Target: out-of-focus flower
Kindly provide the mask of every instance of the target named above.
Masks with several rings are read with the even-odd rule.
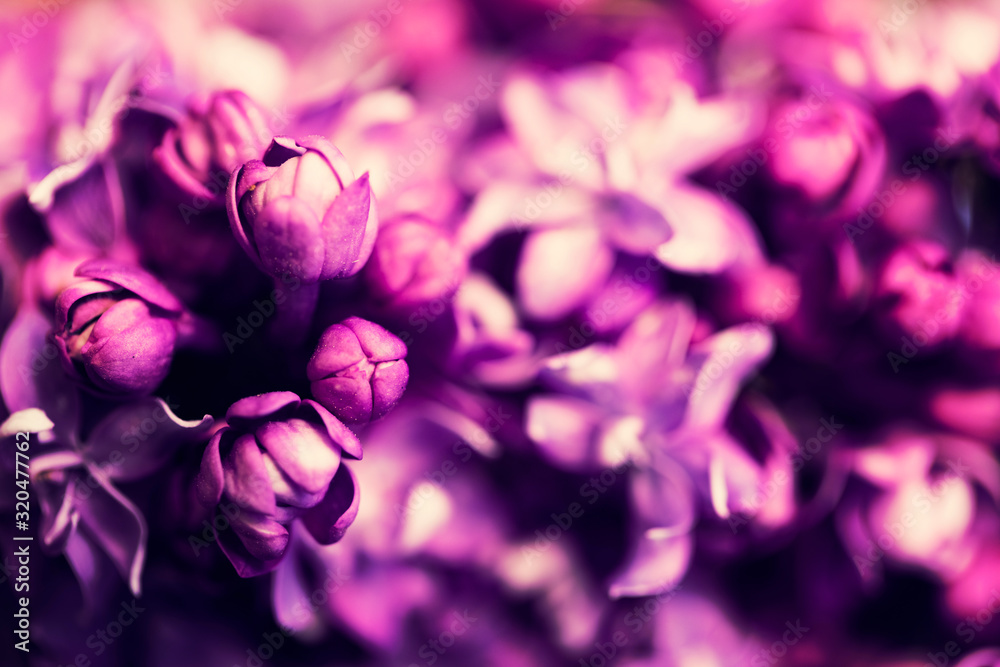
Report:
[[[736,206],[688,182],[685,177],[754,135],[758,123],[752,107],[726,95],[700,100],[692,85],[674,72],[667,53],[657,53],[642,61],[647,68],[658,64],[666,94],[647,99],[641,75],[629,70],[635,58],[612,64],[590,64],[557,74],[522,71],[513,73],[503,85],[501,108],[510,134],[485,140],[471,159],[464,179],[480,190],[458,236],[462,245],[476,251],[496,234],[510,228],[531,231],[521,251],[516,279],[519,300],[526,315],[541,320],[556,320],[578,309],[604,285],[615,264],[615,251],[640,255],[653,254],[663,265],[682,273],[717,273],[734,266],[753,266],[761,261],[759,244],[749,220]]]
[[[894,342],[901,336],[914,337],[922,348],[932,349],[953,338],[962,324],[965,299],[959,297],[957,280],[948,251],[937,244],[918,242],[902,246],[893,253],[882,270],[875,293],[881,307],[877,311],[888,338]]]
[[[307,373],[315,399],[347,424],[364,424],[382,417],[392,409],[402,396],[409,378],[409,369],[405,360],[407,347],[400,339],[375,323],[356,317],[352,317],[330,327],[323,334],[307,368]]]
[[[871,116],[855,106],[834,97],[833,92],[821,84],[798,100],[786,102],[775,109],[771,124],[763,142],[763,149],[750,156],[758,161],[763,155],[776,182],[800,189],[807,198],[824,206],[854,213],[858,206],[866,202],[882,179],[886,160],[885,141],[877,124]]]
[[[977,517],[977,487],[996,499],[1000,497],[1000,468],[982,443],[946,434],[926,433],[897,429],[885,437],[882,444],[859,449],[853,457],[853,472],[869,484],[842,503],[838,511],[838,523],[848,551],[863,581],[878,580],[886,561],[919,566],[948,580],[969,567],[984,537],[975,528]]]
[[[55,424],[38,408],[27,408],[14,413],[0,428],[0,436],[9,437],[16,432],[29,433],[38,439],[39,449],[32,453],[30,471],[32,485],[39,493],[42,511],[41,540],[45,551],[65,554],[78,579],[88,601],[101,597],[100,587],[108,586],[103,558],[94,558],[102,551],[134,593],[139,596],[148,536],[146,520],[134,503],[117,488],[116,484],[144,479],[159,471],[180,447],[205,435],[214,421],[208,416],[196,421],[185,421],[178,418],[162,399],[143,398],[114,410],[96,425],[85,440],[80,439],[76,425],[63,418]],[[150,432],[146,424],[153,424],[156,428]]]
[[[349,468],[341,463],[342,453],[357,459],[362,457],[361,445],[356,436],[322,406],[311,400],[301,400],[292,392],[273,392],[236,401],[226,413],[227,426],[214,435],[206,448],[195,484],[199,499],[204,506],[226,513],[231,525],[229,530],[215,530],[219,545],[242,577],[256,576],[275,569],[288,545],[292,522],[299,518],[303,527],[321,544],[331,544],[341,538],[356,516],[360,498],[358,486]]]
[[[75,275],[89,279],[68,286],[56,300],[55,335],[61,358],[68,371],[88,378],[99,391],[115,394],[140,394],[152,392],[167,375],[178,337],[178,324],[185,313],[184,306],[152,276],[138,268],[105,260],[90,260],[77,267]]]
[[[207,100],[197,100],[191,103],[187,115],[177,125],[166,132],[159,147],[153,151],[153,158],[168,177],[189,195],[203,197],[211,201],[222,202],[230,174],[243,163],[260,158],[272,139],[271,130],[263,112],[248,96],[238,90],[213,93]]]
[[[309,135],[296,141],[287,137],[275,137],[261,160],[250,160],[234,173],[228,185],[227,208],[232,229],[240,246],[263,271],[273,276],[291,275],[307,283],[350,276],[360,271],[372,252],[378,228],[378,218],[367,173],[356,180],[344,156],[326,138]]]
[[[450,298],[461,283],[467,269],[467,260],[463,251],[457,247],[448,231],[417,215],[405,215],[382,224],[371,260],[367,266],[366,275],[372,294],[393,310],[404,309],[435,300]]]
[[[679,302],[665,302],[648,307],[620,337],[616,346],[598,343],[548,359],[541,376],[547,385],[562,391],[533,396],[527,405],[526,432],[552,462],[572,470],[591,471],[603,468],[622,475],[631,466],[631,500],[636,536],[632,557],[610,585],[614,597],[644,595],[676,584],[686,572],[693,545],[689,532],[696,521],[699,495],[720,519],[745,509],[765,468],[754,461],[722,427],[744,377],[769,357],[774,341],[767,327],[732,328],[693,343],[697,322],[692,308]]]

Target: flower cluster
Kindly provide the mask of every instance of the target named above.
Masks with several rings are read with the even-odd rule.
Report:
[[[39,655],[40,664],[110,665],[611,666],[1000,665],[1000,273],[995,255],[1000,246],[1000,9],[989,2],[725,0],[625,3],[609,0],[362,0],[350,3],[79,0],[0,9],[11,49],[0,55],[0,83],[13,93],[0,106],[0,596],[17,640],[0,644],[0,665]]]

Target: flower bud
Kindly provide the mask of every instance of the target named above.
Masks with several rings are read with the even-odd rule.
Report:
[[[231,226],[238,242],[260,269],[275,277],[295,277],[306,283],[350,276],[361,270],[373,250],[378,224],[377,214],[367,173],[356,180],[343,155],[324,137],[311,136],[295,141],[286,137],[275,137],[262,160],[252,160],[243,165],[230,179],[227,196],[227,207]]]
[[[366,278],[374,296],[392,309],[406,308],[437,299],[449,299],[461,282],[467,269],[466,257],[453,241],[447,232],[431,222],[414,214],[394,219],[383,226],[378,235],[371,260],[366,271]]]
[[[408,365],[404,360],[408,349],[400,339],[376,324],[354,316],[330,327],[324,332],[307,368],[307,374],[315,399],[344,422],[350,424],[363,424],[380,418],[389,412],[399,400],[405,390],[409,375]]]
[[[221,203],[230,174],[244,162],[260,158],[272,137],[263,112],[248,96],[239,91],[223,91],[191,106],[186,117],[175,127],[166,132],[160,145],[153,153],[154,159],[166,175],[187,193]]]
[[[148,394],[158,386],[168,373],[178,335],[177,323],[184,312],[183,305],[152,276],[137,268],[105,260],[92,260],[79,265],[75,275],[90,279],[75,283],[62,291],[56,301],[55,338],[64,365],[69,372],[87,377],[98,391],[115,394]]]
[[[361,459],[361,446],[356,436],[320,405],[289,392],[273,392],[238,400],[227,411],[228,426],[215,433],[205,451],[195,485],[199,500],[205,507],[222,509],[232,530],[216,529],[219,544],[242,577],[254,576],[272,570],[284,555],[288,542],[291,523],[299,518],[315,539],[323,544],[330,544],[340,539],[356,515],[359,499],[356,483],[349,469],[341,464],[342,453]]]

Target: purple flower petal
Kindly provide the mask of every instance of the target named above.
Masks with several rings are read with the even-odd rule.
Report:
[[[252,558],[265,563],[271,562],[275,563],[283,556],[288,543],[289,535],[286,527],[267,514],[259,514],[249,509],[242,508],[240,513],[231,520],[232,529],[238,537],[247,554]]]
[[[285,475],[295,484],[309,494],[313,494],[326,488],[335,474],[340,464],[340,449],[327,433],[325,427],[321,427],[299,419],[268,422],[257,428],[256,433],[257,439]]]
[[[278,420],[293,413],[300,403],[299,397],[295,393],[284,391],[263,393],[262,394],[241,399],[232,404],[226,413],[226,420],[231,426],[241,429],[252,430],[259,422],[267,420]]]
[[[335,443],[342,449],[344,453],[353,458],[359,460],[363,458],[363,452],[362,445],[358,437],[345,425],[321,405],[315,401],[308,399],[302,401],[303,408],[312,409],[326,427],[328,433]]]
[[[247,578],[258,576],[272,571],[281,562],[281,555],[271,559],[261,559],[251,553],[242,540],[242,536],[235,530],[235,524],[231,530],[219,531],[213,528],[217,542],[223,552],[230,561],[240,577]],[[271,525],[273,540],[279,546],[284,539],[284,544],[287,545],[288,535],[287,530],[279,525]],[[283,548],[275,549],[268,549],[269,553],[282,553]]]
[[[230,452],[221,454],[225,483],[225,493],[246,511],[254,511],[265,515],[276,512],[276,498],[259,448],[253,435],[245,434],[237,437]]]
[[[190,421],[181,420],[173,413],[167,403],[159,398],[143,398],[117,409],[106,417],[95,427],[81,451],[92,464],[96,465],[113,480],[130,481],[145,477],[159,470],[174,455],[178,448],[203,436],[213,424],[213,418],[207,415],[200,420]]]
[[[231,429],[222,429],[213,435],[203,455],[199,473],[195,480],[195,490],[200,503],[207,508],[213,507],[220,502],[224,489],[225,476],[220,453],[221,440],[227,432],[231,433]]]
[[[167,375],[172,360],[177,332],[174,322],[152,315],[145,302],[135,299],[127,299],[112,306],[98,319],[80,352],[89,378],[100,388],[115,393],[148,393],[154,390]]]
[[[307,376],[310,381],[320,380],[340,371],[344,370],[366,359],[366,355],[357,336],[352,328],[347,326],[346,322],[332,325],[323,332],[316,349],[307,366]]]
[[[350,317],[340,323],[355,333],[362,349],[370,361],[375,363],[401,359],[407,356],[407,348],[403,341],[380,325],[358,317]]]
[[[322,226],[326,250],[322,276],[326,279],[351,276],[361,270],[371,254],[374,245],[378,224],[374,201],[369,182],[369,175],[366,173],[349,185],[334,199],[332,204],[326,211],[322,221]]]
[[[302,517],[302,522],[312,536],[322,545],[332,544],[340,540],[357,515],[360,503],[360,489],[354,476],[349,467],[341,466],[329,487],[329,491],[320,503],[306,512]]]
[[[78,266],[75,273],[79,276],[101,280],[123,287],[150,303],[171,313],[178,314],[184,310],[183,304],[153,276],[140,268],[108,259],[95,259],[84,262]]]
[[[13,413],[28,408],[40,408],[54,424],[57,435],[67,441],[75,434],[79,411],[79,399],[76,389],[66,382],[63,368],[57,360],[59,350],[48,338],[50,325],[46,318],[33,306],[26,304],[20,308],[4,335],[0,350],[0,387],[7,410]]]
[[[596,450],[596,430],[603,416],[600,411],[592,402],[574,397],[554,395],[543,395],[530,398],[527,406],[525,428],[528,437],[540,447],[545,456],[560,466],[575,470],[590,470],[598,464],[598,454]]]
[[[409,378],[409,368],[407,362],[400,360],[394,360],[378,364],[371,378],[371,389],[373,398],[371,419],[376,420],[386,415],[398,403],[406,389]]]
[[[576,227],[536,231],[528,237],[522,250],[517,275],[517,294],[526,314],[536,319],[551,320],[562,318],[580,306],[605,283],[612,269],[614,257],[597,228]]]
[[[270,201],[257,215],[254,230],[254,239],[261,262],[266,272],[274,276],[292,275],[307,283],[312,283],[320,278],[323,267],[323,240],[321,236],[320,222],[312,208],[304,200],[291,196],[282,196]]]
[[[609,587],[609,595],[613,598],[645,596],[664,592],[676,586],[687,570],[693,550],[692,539],[687,533],[676,535],[659,534],[655,529],[646,531],[640,538],[634,554],[622,572],[614,577]]]
[[[141,594],[141,575],[145,558],[147,535],[146,522],[141,513],[129,499],[116,489],[102,476],[94,476],[99,486],[86,500],[78,503],[82,523],[88,534],[94,538],[104,552],[109,556],[121,575],[125,578],[133,594],[137,596]]]

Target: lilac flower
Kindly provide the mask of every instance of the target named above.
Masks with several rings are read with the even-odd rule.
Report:
[[[307,375],[316,400],[347,424],[364,424],[382,417],[392,409],[402,396],[409,378],[409,368],[405,360],[407,347],[400,339],[376,324],[354,316],[328,328],[323,334],[307,368]]]
[[[666,99],[646,99],[639,74],[633,73],[625,56],[620,64],[588,64],[559,74],[544,75],[530,70],[513,73],[504,85],[501,106],[510,134],[486,141],[470,159],[478,195],[459,233],[459,243],[473,251],[485,245],[495,234],[511,227],[530,231],[520,256],[517,275],[518,298],[527,316],[545,320],[558,319],[578,308],[602,286],[613,269],[616,250],[636,254],[652,254],[667,267],[689,273],[715,273],[736,265],[752,266],[760,261],[759,245],[748,219],[738,208],[686,182],[685,176],[751,136],[755,124],[751,111],[736,98],[699,99],[689,82],[677,77],[664,81]]]
[[[247,161],[260,159],[271,140],[270,129],[263,112],[248,96],[239,91],[216,92],[206,99],[194,101],[189,107],[187,116],[165,134],[159,147],[153,151],[153,158],[167,176],[187,194],[222,203],[227,182],[232,171]]]
[[[897,427],[877,440],[878,444],[858,449],[850,458],[853,472],[870,484],[870,492],[859,491],[840,504],[837,519],[844,542],[861,578],[866,581],[879,580],[887,563],[899,563],[919,567],[948,580],[965,569],[981,544],[974,527],[979,513],[976,489],[981,488],[993,498],[1000,498],[1000,468],[982,443],[944,433],[916,432]]]
[[[138,268],[105,260],[92,260],[77,266],[76,275],[89,279],[72,284],[60,294],[56,302],[55,335],[62,361],[69,372],[86,378],[100,391],[115,394],[142,394],[152,392],[167,375],[178,336],[178,324],[185,313],[184,306],[152,276]]]
[[[306,283],[350,276],[361,270],[372,251],[378,227],[378,218],[367,173],[356,180],[343,155],[325,137],[309,136],[296,141],[286,137],[275,137],[261,160],[251,160],[235,171],[228,185],[227,206],[231,227],[240,246],[263,271],[273,276],[291,275]]]
[[[219,544],[242,578],[254,576],[273,570],[283,557],[288,545],[292,523],[297,520],[320,544],[330,544],[339,540],[355,518],[360,498],[358,486],[350,469],[341,463],[342,453],[359,460],[362,455],[361,445],[356,436],[322,406],[310,400],[301,400],[292,392],[272,392],[236,401],[226,413],[227,426],[215,433],[205,451],[195,484],[199,499],[204,506],[227,512],[232,525],[231,530],[215,530]]]
[[[876,298],[881,302],[880,315],[889,340],[896,342],[902,336],[909,338],[916,337],[921,346],[930,350],[953,338],[961,325],[965,299],[957,298],[958,282],[947,250],[936,244],[924,242],[907,244],[896,249],[883,268],[876,289]]]
[[[632,469],[630,485],[635,534],[632,558],[615,578],[609,590],[613,597],[641,595],[676,584],[686,571],[693,546],[689,532],[697,519],[697,496],[701,496],[720,519],[746,508],[759,480],[767,473],[723,430],[723,423],[745,376],[769,356],[773,343],[769,329],[758,326],[730,329],[693,343],[696,323],[693,311],[682,303],[665,302],[647,308],[623,334],[615,347],[600,342],[547,359],[541,378],[560,392],[535,395],[527,403],[526,432],[548,458],[559,466],[582,471]]]

